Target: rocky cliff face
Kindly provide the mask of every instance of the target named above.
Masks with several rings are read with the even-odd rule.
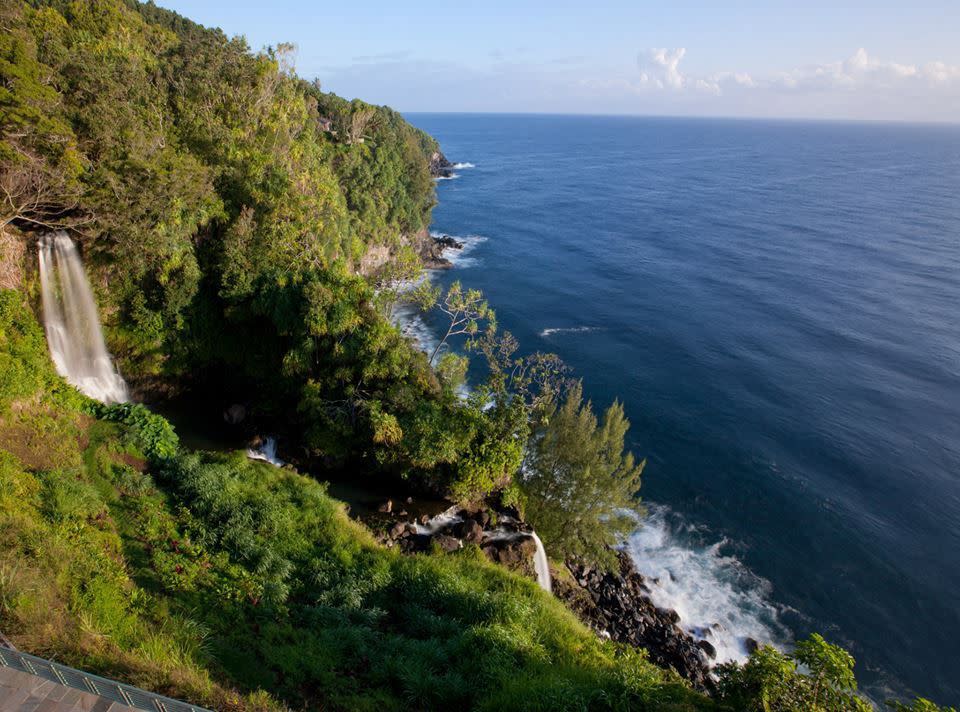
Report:
[[[453,174],[453,164],[439,151],[435,151],[431,156],[429,163],[430,175],[435,178],[450,178]]]
[[[23,263],[26,250],[24,240],[11,229],[0,229],[0,289],[19,289],[23,280]]]
[[[700,690],[709,690],[712,685],[709,661],[717,655],[709,642],[696,640],[678,626],[679,616],[675,611],[659,608],[654,605],[643,576],[636,571],[630,558],[624,552],[618,552],[619,572],[602,572],[578,561],[568,561],[566,565],[572,577],[572,582],[560,577],[554,587],[554,594],[562,600],[588,625],[600,635],[648,651],[651,660],[663,667],[672,668]]]
[[[424,269],[448,269],[452,267],[452,262],[443,254],[449,250],[458,250],[463,248],[463,244],[446,235],[439,237],[433,237],[426,228],[406,238],[407,243],[421,259]],[[376,245],[369,248],[357,266],[357,272],[366,277],[374,277],[386,265],[396,257],[396,250],[384,245]]]

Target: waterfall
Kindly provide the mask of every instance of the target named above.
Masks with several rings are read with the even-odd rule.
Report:
[[[536,545],[536,550],[534,560],[534,566],[539,585],[548,592],[552,592],[552,584],[548,561],[544,546],[535,531],[531,531],[531,535]]]
[[[78,252],[72,240],[62,230],[41,236],[39,248],[39,265],[44,323],[49,349],[57,372],[84,394],[105,403],[126,402],[129,398],[127,385],[116,369],[105,345],[95,301]]]
[[[518,531],[501,526],[492,531],[485,533],[485,541],[492,541],[503,540],[512,541],[529,537],[535,544],[535,549],[533,563],[539,586],[548,593],[552,593],[552,580],[545,548],[535,531]],[[509,517],[504,516],[501,521],[513,523],[517,521]]]
[[[246,452],[248,458],[267,462],[277,467],[282,467],[285,463],[277,458],[277,446],[276,439],[272,437],[267,437],[256,447],[248,448]]]
[[[463,521],[463,519],[458,513],[461,508],[455,505],[433,517],[423,524],[415,523],[414,526],[417,534],[431,535],[446,527]]]

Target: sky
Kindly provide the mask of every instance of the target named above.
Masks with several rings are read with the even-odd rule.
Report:
[[[285,42],[296,45],[296,71],[306,79],[318,78],[325,90],[406,111],[501,112],[731,116],[960,122],[960,0],[841,2],[767,0],[714,2],[619,0],[483,0],[423,0],[322,3],[304,0],[156,0],[161,5],[232,36],[243,35],[255,50]]]

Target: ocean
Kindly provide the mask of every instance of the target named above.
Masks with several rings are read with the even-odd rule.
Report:
[[[644,572],[657,579],[656,601],[679,610],[682,625],[710,637],[724,658],[740,658],[748,637],[784,645],[815,630],[856,656],[858,678],[874,700],[919,693],[945,704],[960,705],[960,133],[960,126],[582,116],[411,114],[408,119],[437,138],[449,159],[460,164],[456,178],[440,182],[432,230],[467,240],[454,268],[432,276],[443,285],[457,279],[486,293],[502,327],[517,335],[523,351],[555,351],[573,367],[598,409],[620,398],[632,423],[628,446],[648,463],[641,492],[651,516],[626,545]],[[426,340],[435,324],[422,322]]]

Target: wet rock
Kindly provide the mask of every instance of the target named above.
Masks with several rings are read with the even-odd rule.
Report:
[[[458,549],[461,548],[461,541],[452,536],[442,534],[432,537],[432,541],[438,545],[444,552],[449,553]]]
[[[599,634],[604,632],[615,641],[647,650],[652,661],[663,667],[671,668],[687,679],[698,689],[707,690],[712,686],[707,659],[717,654],[712,645],[704,640],[705,647],[678,626],[679,616],[676,611],[656,607],[651,600],[642,576],[634,570],[631,559],[618,551],[619,571],[602,572],[577,561],[567,561],[567,567],[572,575],[573,581],[558,579],[554,581],[554,594],[563,601],[587,624]]]
[[[658,608],[657,611],[657,615],[663,620],[672,624],[678,624],[680,620],[680,616],[675,610]]]
[[[390,528],[389,533],[389,537],[392,539],[398,539],[408,533],[407,526],[405,522],[397,522]]]
[[[755,639],[751,637],[747,637],[744,641],[744,646],[748,654],[751,654],[760,648],[759,642]]]
[[[448,235],[444,235],[440,237],[434,237],[434,240],[437,245],[444,249],[461,249],[464,247],[464,243],[458,241]]]
[[[453,174],[453,164],[439,151],[435,151],[431,156],[429,164],[430,175],[435,178],[450,178]]]
[[[701,639],[697,641],[697,646],[705,653],[708,658],[712,660],[716,659],[717,652],[715,648],[709,641]]]
[[[479,542],[483,535],[483,528],[478,522],[472,519],[465,519],[463,522],[459,523],[455,529],[458,536],[465,541],[475,543]]]
[[[391,513],[393,509],[393,504],[392,500],[388,499],[382,504],[378,508],[378,512],[383,513]]]
[[[398,540],[401,550],[405,553],[417,553],[426,552],[430,550],[432,538],[430,535],[412,533]]]

